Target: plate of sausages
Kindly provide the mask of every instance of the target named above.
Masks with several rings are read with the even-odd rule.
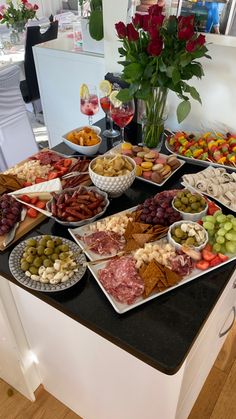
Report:
[[[89,187],[83,186],[65,189],[58,193],[52,193],[53,197],[47,204],[47,210],[52,214],[51,216],[59,223],[65,226],[72,227],[78,227],[88,223],[92,222],[104,214],[109,204],[108,196],[106,192],[100,190],[96,187],[92,186]]]

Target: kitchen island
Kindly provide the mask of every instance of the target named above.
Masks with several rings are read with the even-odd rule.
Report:
[[[41,293],[26,289],[13,278],[9,270],[8,263],[11,248],[0,254],[0,273],[4,281],[8,281],[30,346],[37,359],[37,367],[42,383],[47,390],[85,419],[163,419],[186,419],[222,346],[235,317],[236,288],[235,261],[220,268],[122,315],[116,313],[88,270],[79,283],[66,291],[55,293]],[[192,173],[202,170],[200,166],[186,164],[161,188],[136,179],[129,190],[119,198],[112,199],[106,215],[112,214],[131,207],[162,190],[174,188],[179,185],[179,178],[185,173]],[[41,234],[50,234],[71,238],[66,229],[51,219],[47,219],[25,238]],[[58,151],[70,153],[69,149],[62,144],[57,147]]]

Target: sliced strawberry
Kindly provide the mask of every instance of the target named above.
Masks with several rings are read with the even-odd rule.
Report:
[[[27,216],[31,218],[36,218],[38,216],[38,212],[37,210],[33,208],[29,208],[27,211]]]
[[[218,256],[221,260],[223,262],[227,261],[229,258],[228,256],[221,253],[218,253]]]
[[[222,262],[221,258],[217,255],[213,258],[215,259],[213,259],[209,262],[209,266],[212,267],[216,266],[222,263]]]
[[[30,182],[25,181],[25,183],[24,181],[22,186],[25,187],[32,186],[32,183]]]
[[[39,177],[36,177],[35,182],[36,184],[41,183],[46,181],[47,179]]]
[[[215,258],[216,256],[215,254],[208,250],[207,250],[204,248],[202,252],[202,256],[204,260],[209,262]]]
[[[209,264],[210,263],[205,260],[201,260],[195,265],[197,269],[204,270],[208,269],[209,265]]]
[[[72,163],[72,160],[70,159],[64,159],[63,163],[64,167],[68,168],[68,166],[69,168]]]
[[[38,208],[43,209],[46,207],[46,202],[44,201],[39,201],[34,205]]]
[[[31,203],[31,198],[27,195],[22,195],[18,198],[21,200],[26,203]]]
[[[34,205],[38,202],[38,197],[36,196],[34,197],[32,197],[31,200],[31,204]]]
[[[208,250],[206,251],[212,252],[212,245],[209,243],[208,242],[204,248],[204,250]]]
[[[48,175],[47,179],[50,180],[54,179],[58,177],[58,172],[54,171],[52,173],[51,171]]]

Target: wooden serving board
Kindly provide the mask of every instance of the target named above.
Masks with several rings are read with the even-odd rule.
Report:
[[[5,236],[0,236],[0,251],[3,251],[10,246],[20,238],[22,237],[31,230],[47,218],[44,214],[40,213],[39,212],[37,218],[31,218],[27,216],[25,217],[24,221],[20,222],[19,227],[17,228],[15,236],[13,240],[6,246],[4,246]]]

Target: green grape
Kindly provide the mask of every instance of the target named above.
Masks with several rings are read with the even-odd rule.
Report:
[[[220,252],[221,252],[221,244],[217,243],[216,242],[213,246],[213,251],[217,253]]]
[[[232,221],[234,218],[235,217],[231,214],[228,214],[227,217],[228,220]]]
[[[225,254],[226,253],[227,253],[226,249],[225,244],[222,244],[221,247],[221,253]]]
[[[222,214],[218,215],[217,215],[216,219],[218,223],[222,223],[226,221],[226,215]]]
[[[215,217],[211,216],[212,215],[208,215],[204,217],[206,219],[204,221],[210,222],[214,224],[216,221]]]
[[[214,214],[214,217],[217,217],[218,215],[222,215],[222,211],[221,210],[217,210]]]
[[[235,253],[236,251],[236,242],[231,242],[229,241],[225,243],[225,247],[227,251],[227,252],[231,253]]]
[[[208,221],[207,221],[203,223],[203,227],[207,230],[214,230],[214,224]]]
[[[216,239],[216,243],[222,244],[225,243],[225,238],[222,236],[218,236]]]
[[[230,231],[232,228],[232,223],[230,222],[226,222],[224,226],[224,228],[226,231]]]
[[[217,231],[217,235],[220,236],[224,236],[226,233],[225,229],[221,228]]]

